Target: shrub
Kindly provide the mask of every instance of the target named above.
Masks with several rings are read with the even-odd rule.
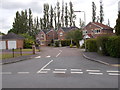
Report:
[[[59,47],[59,41],[55,41],[55,47]]]
[[[106,48],[106,43],[108,40],[109,36],[100,36],[102,37],[98,37],[97,40],[98,53],[105,55],[109,55]]]
[[[70,48],[74,47],[72,46],[74,45],[70,44]]]
[[[61,45],[64,46],[69,46],[71,43],[71,41],[69,40],[61,40]]]
[[[111,36],[113,37],[109,37],[108,41],[106,42],[106,46],[107,52],[108,52],[110,56],[115,57],[116,57],[120,58],[120,36]]]
[[[24,42],[24,48],[32,48],[32,46],[34,43],[34,41],[30,39],[25,39]]]
[[[97,48],[96,39],[88,39],[86,42],[86,47],[87,51],[92,52],[96,52],[97,50]]]

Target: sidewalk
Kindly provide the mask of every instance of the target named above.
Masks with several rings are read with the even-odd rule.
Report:
[[[36,54],[32,55],[21,56],[13,58],[6,59],[0,60],[3,62],[0,62],[0,64],[5,65],[3,64],[8,64],[17,62],[27,60],[35,57],[39,55],[40,52],[36,52]]]
[[[96,52],[86,52],[82,50],[83,54],[83,58],[84,57],[90,60],[101,63],[106,65],[115,66],[117,67],[120,66],[120,58],[114,58],[109,56],[105,56],[101,55]]]

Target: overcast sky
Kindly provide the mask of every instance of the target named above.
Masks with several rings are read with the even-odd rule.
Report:
[[[16,12],[17,11],[19,11],[31,8],[33,13],[33,17],[39,16],[37,17],[40,17],[38,18],[43,17],[43,4],[45,3],[49,3],[51,5],[55,6],[57,1],[57,0],[0,0],[0,31],[6,33],[12,28],[12,23],[13,23]],[[87,24],[92,21],[92,1],[94,1],[97,7],[97,15],[99,15],[100,0],[68,0],[64,0],[65,4],[66,2],[69,3],[71,1],[72,1],[74,10],[78,10],[85,11],[86,15],[86,24]],[[113,27],[115,26],[118,12],[118,3],[120,0],[103,0],[104,16],[104,24],[107,24],[108,23],[108,19],[110,20],[110,24],[112,28]],[[76,24],[78,27],[79,25],[79,19],[80,17],[83,21],[84,19],[84,15],[81,11],[81,13],[74,13],[77,15]],[[62,0],[58,0],[61,4]]]

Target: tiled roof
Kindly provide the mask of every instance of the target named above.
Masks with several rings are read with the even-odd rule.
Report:
[[[25,39],[25,38],[21,36],[11,32],[11,33],[6,34],[8,35],[4,35],[1,37],[4,41],[4,39]]]
[[[77,27],[61,27],[62,30],[66,32],[70,31],[71,30],[80,29]]]

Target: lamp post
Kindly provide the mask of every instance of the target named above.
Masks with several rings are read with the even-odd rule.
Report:
[[[84,14],[84,23],[86,26],[86,15],[85,11],[73,11],[76,12],[83,12]],[[85,35],[85,52],[86,50],[86,33]],[[85,26],[84,25],[84,27],[85,27]]]

